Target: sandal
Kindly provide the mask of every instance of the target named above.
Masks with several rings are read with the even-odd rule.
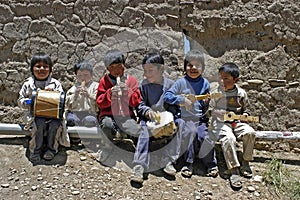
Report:
[[[49,161],[53,159],[54,157],[54,153],[50,152],[52,151],[48,151],[44,154],[43,159],[44,159]]]
[[[211,167],[213,168],[208,168],[207,175],[207,176],[212,177],[217,177],[218,175],[218,171],[219,173],[218,168],[219,167]]]
[[[242,184],[241,177],[239,175],[235,174],[234,174],[232,175],[231,175],[229,179],[231,187],[234,189],[238,189],[242,188]]]
[[[39,163],[41,160],[41,158],[39,154],[38,155],[34,154],[31,154],[30,157],[30,161],[34,164]]]
[[[252,178],[253,174],[252,175],[252,171],[249,165],[244,165],[246,166],[242,166],[240,170],[242,175],[246,178]]]
[[[190,178],[192,176],[193,170],[192,165],[187,165],[189,166],[184,166],[181,170],[181,172],[182,176]]]

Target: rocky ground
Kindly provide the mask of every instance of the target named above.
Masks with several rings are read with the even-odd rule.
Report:
[[[289,199],[289,197],[282,195],[276,195],[273,188],[266,185],[262,179],[262,174],[266,168],[266,161],[274,157],[284,160],[284,166],[288,168],[294,177],[300,177],[300,166],[299,153],[282,151],[272,152],[259,150],[255,150],[255,160],[251,164],[255,176],[251,179],[243,179],[244,186],[241,190],[237,191],[232,190],[229,183],[224,174],[224,164],[221,158],[219,164],[221,175],[215,178],[206,177],[201,170],[196,170],[196,174],[189,178],[182,177],[180,173],[177,173],[175,178],[167,177],[162,170],[157,170],[146,174],[145,180],[143,185],[137,185],[130,183],[129,179],[130,175],[130,170],[128,160],[122,155],[116,151],[111,152],[111,156],[114,160],[114,164],[109,166],[105,166],[96,161],[86,151],[82,150],[82,146],[73,145],[69,148],[62,148],[60,152],[53,161],[49,162],[44,161],[39,164],[34,166],[28,161],[27,144],[28,138],[24,137],[13,137],[9,138],[1,136],[0,141],[1,167],[0,178],[0,200],[19,199],[118,199],[122,200],[141,199],[237,199]],[[220,151],[217,156],[220,157]]]

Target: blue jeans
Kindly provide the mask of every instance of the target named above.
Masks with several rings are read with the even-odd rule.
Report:
[[[207,123],[203,122],[199,122],[187,121],[184,128],[183,133],[183,138],[185,142],[185,146],[187,150],[184,154],[185,161],[188,163],[193,163],[195,158],[195,151],[199,149],[199,153],[198,156],[205,166],[205,167],[209,168],[216,167],[217,165],[216,155],[214,145],[215,147],[214,141],[212,141],[209,137],[208,132],[208,128]]]
[[[180,155],[180,151],[182,138],[182,131],[183,123],[184,123],[182,119],[178,119],[174,121],[178,128],[177,131],[171,141],[165,146],[157,151],[151,153],[157,153],[157,155],[161,158],[160,161],[161,161],[160,166],[165,166],[168,162],[172,162],[172,163],[176,162]],[[141,121],[141,129],[138,140],[136,150],[134,154],[134,158],[133,163],[135,165],[141,165],[146,169],[148,169],[150,165],[150,154],[149,149],[151,141],[150,138],[150,134],[145,121]]]

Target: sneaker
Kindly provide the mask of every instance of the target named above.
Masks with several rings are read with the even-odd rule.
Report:
[[[133,174],[131,176],[131,181],[138,183],[143,183],[144,179],[143,181],[143,176],[144,170],[143,166],[139,165],[135,165],[137,166],[134,166],[133,170]]]
[[[41,161],[41,159],[40,155],[35,154],[31,154],[29,159],[31,159],[29,160],[33,163],[37,163]]]
[[[55,155],[54,156],[54,152],[53,154],[52,152],[48,150],[49,151],[46,151],[43,157],[44,160],[48,160],[49,161],[53,159]]]
[[[169,162],[163,170],[163,171],[169,175],[174,176],[175,176],[176,172],[176,170],[173,165],[172,162]]]

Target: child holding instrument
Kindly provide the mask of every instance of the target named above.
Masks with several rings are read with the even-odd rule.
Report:
[[[237,115],[244,115],[245,117],[249,115],[247,109],[249,105],[248,98],[245,90],[237,86],[236,83],[238,81],[240,72],[239,67],[234,63],[224,63],[219,69],[219,86],[216,90],[223,93],[223,97],[219,99],[210,101],[210,107],[212,118],[212,131],[218,138],[221,144],[227,166],[231,173],[230,182],[232,187],[236,189],[242,187],[242,182],[240,178],[239,171],[240,165],[236,151],[236,140],[243,140],[243,158],[241,172],[244,177],[252,177],[252,172],[249,165],[249,161],[253,160],[253,151],[255,140],[255,133],[254,129],[244,122],[237,120],[224,121],[224,115],[228,112],[232,112]]]
[[[161,112],[168,110],[175,114],[175,121],[176,125],[184,122],[176,116],[180,113],[178,106],[166,105],[163,100],[164,94],[173,84],[175,82],[163,76],[164,70],[164,58],[158,53],[149,53],[144,58],[142,62],[142,67],[143,65],[145,79],[140,83],[140,89],[142,96],[142,100],[137,109],[138,116],[141,118],[140,123],[142,128],[140,132],[136,149],[134,156],[133,166],[133,173],[131,177],[131,181],[139,183],[143,183],[143,174],[145,170],[149,170],[150,160],[153,154],[157,153],[157,158],[162,159],[157,161],[151,160],[157,165],[161,165],[158,167],[164,167],[164,171],[168,174],[172,176],[176,175],[176,170],[173,165],[179,157],[181,141],[181,131],[177,131],[177,133],[172,136],[172,141],[164,146],[164,150],[161,149],[154,152],[150,152],[150,144],[153,138],[150,131],[147,126],[147,122],[154,121],[159,121],[156,117]]]
[[[193,172],[193,166],[195,154],[195,150],[199,150],[199,157],[207,169],[207,175],[215,177],[218,173],[217,163],[215,155],[214,142],[208,137],[208,119],[206,115],[209,99],[199,100],[190,97],[195,97],[195,95],[203,95],[209,93],[210,85],[206,78],[201,77],[204,70],[204,56],[202,52],[197,50],[191,50],[186,55],[184,61],[184,66],[185,76],[182,78],[177,80],[173,86],[165,93],[164,99],[167,103],[172,104],[181,105],[181,116],[185,123],[183,130],[183,139],[184,141],[183,150],[187,151],[184,153],[185,165],[181,170],[182,176],[191,177]]]
[[[65,108],[67,116],[66,117],[68,126],[85,126],[90,127],[97,126],[98,122],[97,118],[97,114],[98,108],[96,104],[96,98],[98,83],[92,80],[93,74],[93,66],[86,61],[80,61],[74,65],[74,71],[76,75],[76,80],[74,85],[67,91],[66,95],[66,99]]]
[[[59,143],[65,146],[69,146],[69,140],[68,136],[66,132],[62,133],[62,121],[63,120],[49,117],[33,116],[32,112],[28,112],[32,109],[32,93],[39,90],[56,91],[63,92],[62,84],[51,76],[52,68],[53,64],[49,55],[44,53],[37,53],[32,56],[30,63],[30,69],[33,76],[29,77],[23,85],[19,93],[18,103],[20,107],[28,109],[26,117],[26,124],[25,129],[31,129],[31,139],[29,143],[30,157],[30,161],[33,163],[37,163],[41,160],[41,156],[43,153],[43,159],[48,160],[52,160],[58,152],[58,147]],[[47,130],[46,148],[45,153],[43,150],[44,134]],[[62,136],[62,140],[58,139]]]
[[[109,73],[106,74],[100,79],[96,97],[96,102],[100,110],[100,114],[98,115],[98,119],[103,132],[105,134],[106,138],[112,141],[114,137],[125,136],[122,130],[122,125],[126,120],[131,119],[136,120],[136,116],[134,112],[135,107],[140,104],[141,98],[141,94],[138,87],[138,83],[134,76],[123,73],[125,70],[125,60],[124,56],[122,52],[116,49],[108,51],[105,55],[104,63]]]

